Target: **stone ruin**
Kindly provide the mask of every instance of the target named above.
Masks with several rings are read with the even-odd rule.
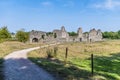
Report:
[[[102,41],[102,33],[100,29],[98,30],[93,29],[88,32],[83,33],[82,28],[78,28],[77,35],[78,36],[69,36],[68,32],[66,31],[64,25],[63,27],[62,25],[61,30],[55,29],[57,30],[54,30],[51,32],[35,31],[33,29],[30,33],[30,41],[31,43],[36,42],[89,42]]]

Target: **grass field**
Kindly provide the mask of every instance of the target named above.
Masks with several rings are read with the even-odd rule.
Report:
[[[66,43],[55,46],[50,47],[46,48],[44,48],[30,52],[29,56],[28,54],[30,60],[31,60],[48,71],[56,77],[60,77],[61,79],[59,80],[120,80],[120,44],[120,40],[109,40],[107,41],[100,42],[88,43]],[[91,60],[90,58],[91,54],[94,54],[94,76],[91,75]],[[58,49],[56,54],[53,55],[55,55],[54,58],[48,59],[47,56],[48,50],[50,53],[54,53],[54,47],[57,47]],[[66,47],[68,47],[68,53],[67,64],[65,64],[65,59]]]
[[[2,69],[3,71],[3,64],[4,60],[3,62],[3,57],[12,52],[15,51],[27,48],[38,46],[42,45],[44,44],[35,44],[23,43],[15,41],[5,41],[7,42],[0,43],[0,80],[4,80],[3,77],[4,79],[3,73]]]

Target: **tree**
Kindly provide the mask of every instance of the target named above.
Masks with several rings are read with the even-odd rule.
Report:
[[[103,32],[103,38],[114,39],[120,39],[120,31],[116,32],[111,32],[113,31],[109,32]]]
[[[76,36],[79,35],[75,32],[68,32],[69,36]]]
[[[54,34],[51,32],[47,32],[46,34],[47,36],[52,35]]]
[[[24,30],[19,30],[18,32],[17,30],[16,36],[17,40],[21,42],[25,42],[28,41],[29,37],[29,32],[25,32]]]
[[[0,40],[4,40],[12,37],[11,36],[11,35],[6,26],[5,26],[1,28],[0,29]]]
[[[117,34],[118,32],[118,39],[120,39],[120,30],[118,30]]]
[[[118,32],[119,36],[120,34],[120,29]]]

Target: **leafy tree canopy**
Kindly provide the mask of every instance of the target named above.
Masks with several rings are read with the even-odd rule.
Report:
[[[6,26],[5,26],[1,28],[0,29],[0,39],[6,39],[11,38],[11,35]]]
[[[19,30],[18,32],[17,30],[16,36],[17,40],[21,42],[25,42],[28,41],[29,37],[29,32],[25,32],[24,30]]]
[[[73,32],[68,32],[69,36],[77,36],[78,34],[77,33],[72,31]]]
[[[110,32],[105,31],[107,32],[103,32],[103,38],[114,39],[120,39],[120,30],[116,32],[113,32],[112,31]]]

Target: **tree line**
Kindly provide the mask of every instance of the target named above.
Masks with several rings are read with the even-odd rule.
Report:
[[[12,32],[12,33],[8,30],[7,26],[3,26],[5,27],[1,27],[0,30],[0,42],[9,41],[10,40],[14,40],[22,42],[25,42],[29,40],[29,32],[25,32],[22,28],[22,30],[19,30],[15,33]]]
[[[108,31],[101,33],[103,34],[103,38],[112,39],[120,39],[120,30],[115,32],[112,31],[108,32]]]
[[[25,42],[29,40],[29,32],[27,32],[23,29],[19,30],[15,33],[11,33],[8,29],[7,26],[3,26],[5,27],[1,27],[0,30],[0,42],[2,42],[8,40],[16,40],[21,42]],[[106,31],[102,33],[103,34],[103,38],[110,39],[120,39],[120,30],[115,32],[111,31],[110,32]],[[77,36],[77,33],[73,31],[72,32],[68,32],[69,35],[72,36]]]

